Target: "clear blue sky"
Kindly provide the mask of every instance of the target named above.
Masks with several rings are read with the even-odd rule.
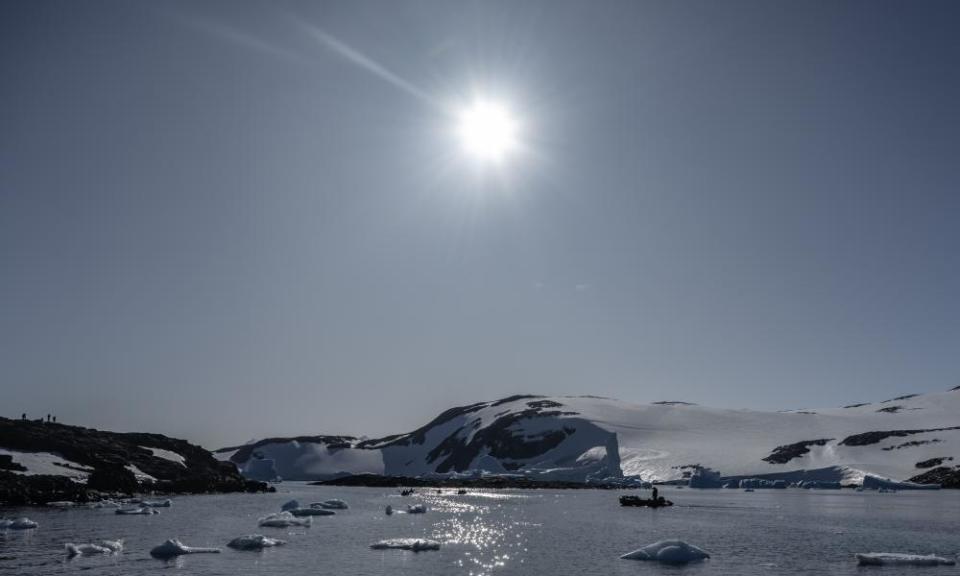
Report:
[[[386,434],[415,428],[448,406],[520,393],[605,395],[631,401],[682,400],[717,406],[774,409],[838,405],[960,385],[960,4],[955,2],[807,1],[452,2],[193,2],[8,0],[0,4],[0,383],[3,415],[56,413],[64,421],[106,428],[166,432],[213,447],[271,434],[320,433]],[[524,124],[525,152],[497,169],[473,165],[460,152],[444,107],[476,92],[506,100]]]

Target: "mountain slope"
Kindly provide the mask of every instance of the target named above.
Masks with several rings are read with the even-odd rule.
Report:
[[[347,474],[367,473],[406,476],[461,473],[480,469],[494,473],[515,473],[539,479],[584,481],[590,478],[633,476],[655,481],[680,479],[697,465],[720,471],[726,477],[806,472],[796,477],[858,481],[865,473],[905,480],[935,467],[953,469],[960,461],[960,390],[936,394],[910,395],[877,403],[830,409],[780,412],[717,409],[676,402],[637,405],[598,397],[547,397],[519,396],[450,409],[416,431],[375,441],[345,437],[275,438],[217,452],[218,457],[234,461],[246,475],[263,479],[276,475],[289,479],[322,479]]]
[[[53,500],[70,500],[87,501],[90,490],[128,493],[141,490],[154,490],[166,492],[227,492],[261,490],[266,489],[261,483],[248,481],[238,474],[235,468],[217,460],[206,450],[185,441],[157,434],[108,432],[87,428],[47,422],[0,418],[0,502],[15,503],[41,503]]]

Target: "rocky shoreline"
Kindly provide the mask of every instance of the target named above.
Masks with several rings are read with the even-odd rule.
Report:
[[[458,488],[479,489],[483,488],[500,489],[508,488],[517,489],[615,489],[636,488],[611,484],[558,481],[540,481],[522,477],[497,476],[478,478],[419,478],[396,476],[386,476],[371,474],[358,474],[329,480],[310,482],[309,485],[357,487],[400,488]]]
[[[14,453],[43,454],[54,455],[72,464],[56,464],[64,469],[64,475],[44,473],[28,474],[28,470],[9,455],[0,459],[0,504],[15,505],[41,505],[55,501],[92,502],[106,497],[154,494],[265,492],[275,490],[268,484],[243,478],[232,463],[217,461],[207,450],[186,441],[157,434],[135,433],[118,433],[56,423],[0,418],[0,448]],[[177,455],[179,462],[157,454]]]

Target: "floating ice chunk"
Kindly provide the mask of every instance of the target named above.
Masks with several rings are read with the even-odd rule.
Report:
[[[320,516],[327,516],[337,514],[333,510],[329,510],[321,508],[298,508],[288,510],[289,513],[297,517]]]
[[[61,508],[69,508],[78,506],[77,502],[69,501],[53,501],[46,504],[48,507]]]
[[[410,550],[416,552],[427,550],[439,550],[440,546],[440,542],[433,540],[417,538],[397,538],[384,540],[370,545],[370,547],[377,550],[386,549],[397,549]]]
[[[10,523],[5,526],[14,530],[19,530],[34,529],[39,527],[38,523],[29,519],[30,518],[23,517],[8,521]]]
[[[120,515],[148,515],[159,514],[159,511],[151,508],[145,507],[141,507],[137,508],[120,508],[115,511],[115,514]]]
[[[408,514],[422,514],[427,512],[427,507],[423,504],[412,505],[408,506],[407,511]]]
[[[260,550],[267,547],[271,547],[286,544],[286,541],[278,539],[266,537],[259,534],[252,534],[239,537],[232,540],[227,544],[228,547],[240,550]]]
[[[946,565],[951,566],[957,564],[954,559],[946,558],[933,555],[918,555],[894,553],[866,553],[855,555],[858,561],[859,565],[882,565],[905,566],[933,566]]]
[[[654,561],[673,564],[681,564],[711,557],[708,552],[680,540],[664,540],[646,546],[620,557],[623,559]]]
[[[123,540],[113,541],[104,540],[98,543],[78,544],[69,543],[65,544],[66,551],[68,557],[83,556],[89,556],[103,554],[112,554],[121,552],[123,549]]]
[[[124,539],[114,541],[104,540],[100,542],[100,545],[109,549],[114,553],[118,553],[123,551],[124,543]]]
[[[154,508],[159,507],[171,507],[173,502],[169,499],[155,501],[145,500],[141,501],[141,506]]]
[[[162,544],[150,550],[150,555],[156,558],[165,559],[187,554],[204,553],[219,553],[222,551],[218,548],[194,547],[186,546],[176,539],[169,539]]]
[[[103,500],[88,504],[89,508],[99,509],[104,508],[119,508],[121,504],[113,500],[105,499],[107,500]]]
[[[300,508],[300,503],[295,499],[289,501],[282,505],[281,510],[283,511],[287,511]]]
[[[339,499],[329,499],[322,502],[314,503],[309,506],[312,508],[337,509],[347,509],[349,508],[348,504],[344,501]]]
[[[284,528],[294,526],[310,526],[312,523],[312,517],[298,518],[289,512],[281,512],[279,513],[274,513],[259,519],[258,525],[262,527],[273,527]]]

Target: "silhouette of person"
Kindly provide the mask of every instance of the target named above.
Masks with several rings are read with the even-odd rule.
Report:
[[[46,421],[49,423],[51,420],[51,416],[49,413],[46,418]]]
[[[57,419],[55,415],[52,418],[52,420],[55,424],[57,421]]]
[[[27,415],[26,413],[22,413],[22,417],[21,418],[22,420],[26,420],[27,419]]]
[[[652,499],[656,501],[657,499],[658,501],[658,491],[657,487],[653,487],[652,492]]]

